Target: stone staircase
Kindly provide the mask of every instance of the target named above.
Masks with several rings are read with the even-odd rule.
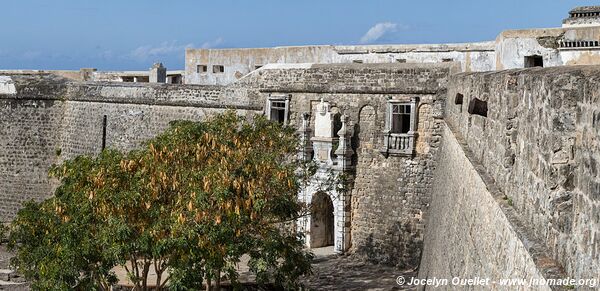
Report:
[[[5,247],[0,246],[0,290],[20,291],[25,290],[29,290],[29,288],[25,281],[23,277],[22,277],[13,270],[9,268],[9,263],[11,255],[3,248]]]

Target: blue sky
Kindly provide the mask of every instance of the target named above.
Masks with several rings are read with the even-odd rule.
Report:
[[[0,32],[0,69],[78,69],[82,67],[93,67],[103,70],[147,70],[156,59],[162,61],[168,69],[183,69],[185,47],[225,48],[320,44],[400,43],[437,43],[493,40],[501,30],[540,27],[559,27],[570,9],[575,6],[600,4],[600,1],[531,0],[498,0],[494,1],[476,0],[372,0],[368,1],[338,0],[297,0],[293,1],[273,0],[216,0],[212,1],[188,0],[14,0],[1,3]]]

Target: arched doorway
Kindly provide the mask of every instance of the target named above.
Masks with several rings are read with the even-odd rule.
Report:
[[[318,192],[313,195],[311,203],[310,243],[311,248],[315,248],[333,245],[334,243],[334,210],[332,201],[328,195],[322,192]]]

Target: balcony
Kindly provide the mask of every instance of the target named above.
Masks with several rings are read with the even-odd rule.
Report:
[[[384,141],[383,145],[383,149],[380,151],[386,156],[413,156],[414,152],[414,142],[416,137],[416,133],[412,132],[406,133],[394,133],[384,132],[383,137]]]

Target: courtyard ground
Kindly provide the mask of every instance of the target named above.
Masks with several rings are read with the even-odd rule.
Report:
[[[332,254],[332,247],[321,248],[314,249],[315,258],[312,275],[302,279],[302,282],[308,290],[416,290],[403,286],[399,286],[396,282],[397,276],[403,276],[409,278],[416,275],[413,271],[401,271],[394,268],[367,263],[354,256]],[[11,255],[5,251],[4,247],[0,245],[0,290],[9,290],[13,291],[28,290],[27,285],[23,283],[22,279],[8,269],[8,261]],[[242,282],[252,282],[254,278],[250,273],[244,261],[239,264],[240,278]],[[121,282],[127,285],[126,275],[123,270],[116,270]]]

